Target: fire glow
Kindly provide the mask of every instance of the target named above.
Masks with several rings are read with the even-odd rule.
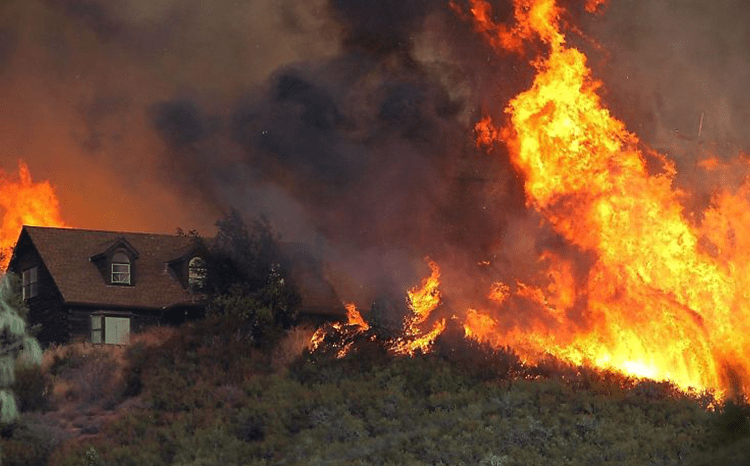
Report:
[[[745,232],[750,220],[750,183],[734,191],[720,190],[699,220],[689,219],[680,202],[682,194],[673,184],[677,169],[664,155],[643,151],[639,139],[604,107],[596,91],[602,84],[592,78],[584,53],[568,45],[559,25],[562,11],[554,0],[515,0],[515,26],[493,24],[490,4],[483,0],[472,0],[466,11],[451,1],[452,10],[471,24],[499,54],[525,54],[525,45],[535,40],[545,51],[530,61],[537,72],[531,87],[513,98],[505,108],[509,123],[498,127],[485,115],[475,126],[476,145],[492,156],[492,144],[507,145],[514,168],[523,175],[526,206],[533,211],[570,245],[593,259],[584,276],[576,275],[574,260],[549,250],[538,258],[545,284],[495,281],[487,290],[483,304],[467,309],[459,317],[466,336],[499,347],[511,346],[527,363],[549,354],[571,363],[589,365],[637,377],[671,382],[683,390],[712,390],[719,398],[735,391],[747,393],[749,370],[746,356],[750,351],[750,307],[747,291],[750,287],[750,236]],[[433,328],[424,325],[440,302],[440,267],[430,261],[431,276],[420,287],[407,292],[411,314],[405,319],[404,336],[395,346],[396,354],[414,354],[415,350],[429,351],[429,346],[445,327],[445,320],[432,318]],[[522,323],[508,318],[520,302],[541,310]],[[604,3],[600,0],[587,1],[586,10],[593,13]],[[647,157],[661,165],[658,174],[647,168]],[[698,165],[707,170],[717,167],[715,159]]]
[[[487,145],[491,135],[509,146],[513,164],[525,177],[526,205],[538,211],[554,230],[579,249],[596,254],[585,283],[576,285],[568,260],[550,253],[544,258],[548,266],[549,287],[539,289],[518,282],[512,291],[508,284],[497,284],[491,293],[500,306],[509,293],[520,294],[546,308],[549,319],[522,329],[502,330],[489,311],[471,310],[464,323],[467,335],[497,345],[510,345],[529,359],[547,352],[576,364],[586,363],[640,377],[671,381],[681,388],[713,389],[720,393],[735,389],[747,391],[748,315],[746,257],[749,244],[742,233],[748,213],[747,184],[736,193],[718,192],[699,226],[688,221],[679,200],[680,194],[672,185],[675,167],[659,154],[663,173],[649,175],[637,138],[604,108],[595,90],[601,85],[591,77],[583,52],[568,46],[558,26],[560,11],[553,0],[515,1],[517,26],[512,30],[492,24],[486,1],[473,0],[471,10],[475,27],[499,53],[522,51],[522,40],[537,38],[549,49],[546,55],[532,62],[537,72],[532,87],[514,98],[506,108],[511,122],[507,128],[495,129],[485,117],[477,127],[478,144]],[[566,316],[580,298],[585,298],[587,327],[578,325]],[[588,2],[587,11],[595,10],[601,2]],[[724,372],[730,366],[734,381]]]
[[[0,251],[2,255],[0,259],[0,268],[4,270],[10,258],[10,254],[23,225],[46,226],[65,226],[60,214],[58,200],[51,184],[47,181],[33,182],[27,164],[19,162],[18,176],[14,177],[0,171],[0,240]]]

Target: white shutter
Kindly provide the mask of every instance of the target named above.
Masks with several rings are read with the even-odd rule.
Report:
[[[122,345],[129,344],[130,328],[130,319],[123,317],[105,317],[105,343]]]
[[[100,315],[91,316],[91,342],[95,344],[102,343],[102,318]]]

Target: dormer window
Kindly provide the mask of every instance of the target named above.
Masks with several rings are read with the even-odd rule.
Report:
[[[188,285],[191,290],[200,290],[204,288],[207,274],[207,270],[205,260],[198,256],[191,258],[188,264]]]
[[[112,256],[111,265],[111,284],[118,284],[127,285],[131,284],[131,266],[129,257],[123,252],[117,252]]]

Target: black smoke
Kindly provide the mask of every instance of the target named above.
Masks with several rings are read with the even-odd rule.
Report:
[[[205,110],[197,99],[180,98],[157,103],[150,108],[150,122],[166,144],[172,179],[220,206],[232,205],[250,216],[263,213],[289,238],[315,244],[320,255],[336,269],[332,274],[345,276],[344,282],[352,281],[341,294],[367,301],[383,293],[401,296],[405,288],[417,284],[426,271],[425,257],[475,269],[477,256],[490,257],[509,218],[523,213],[522,187],[501,147],[491,157],[474,144],[473,124],[481,114],[481,98],[452,90],[447,80],[457,78],[448,56],[443,63],[417,56],[417,39],[437,22],[442,31],[467,32],[443,2],[420,0],[382,2],[331,0],[326,7],[340,30],[340,51],[335,56],[281,66],[266,82],[233,101],[218,117]],[[477,77],[499,67],[477,59]],[[503,80],[487,88],[488,94],[502,93]],[[227,166],[235,176],[217,176]]]

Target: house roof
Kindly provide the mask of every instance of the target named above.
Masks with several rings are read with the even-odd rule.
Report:
[[[198,246],[192,237],[158,234],[92,230],[50,227],[24,226],[21,237],[26,233],[41,257],[66,302],[117,307],[148,308],[165,308],[179,304],[192,304],[195,296],[188,292],[170,272],[168,264],[177,260],[187,259]],[[300,311],[307,313],[334,316],[345,315],[346,311],[330,283],[325,279],[320,262],[302,245],[297,243],[281,243],[280,248],[291,278],[301,296]],[[123,243],[135,250],[138,256],[134,266],[134,286],[107,285],[93,260]]]
[[[120,232],[44,227],[24,226],[24,230],[37,250],[66,302],[96,305],[147,308],[164,308],[183,303],[191,303],[193,297],[170,273],[166,263],[185,254],[196,245],[191,237],[157,234]],[[102,277],[96,265],[89,260],[124,240],[138,252],[138,258],[134,266],[134,286],[108,285]]]

